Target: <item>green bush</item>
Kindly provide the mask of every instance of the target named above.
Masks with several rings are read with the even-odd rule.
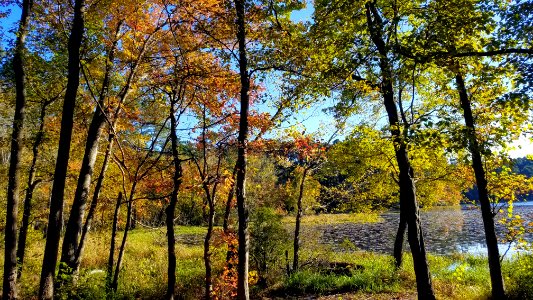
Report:
[[[504,272],[508,293],[510,299],[531,299],[533,296],[533,254],[518,254],[510,261],[504,265]]]
[[[266,284],[266,279],[278,277],[280,272],[283,268],[283,257],[289,241],[289,234],[285,229],[282,222],[282,217],[270,208],[260,208],[252,214],[251,219],[250,232],[251,242],[250,253],[252,270],[258,270],[259,280],[261,284]]]

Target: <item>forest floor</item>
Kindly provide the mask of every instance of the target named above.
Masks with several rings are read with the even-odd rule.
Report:
[[[256,299],[319,299],[326,300],[349,299],[414,299],[416,295],[413,265],[409,255],[404,255],[404,263],[399,270],[395,269],[392,256],[362,251],[336,252],[316,242],[316,237],[304,237],[301,248],[301,269],[290,276],[286,275],[284,254],[273,261],[266,276],[266,289],[252,284],[251,291]],[[164,227],[155,229],[139,228],[131,231],[129,235],[115,299],[161,299],[164,295],[167,276],[167,244],[166,231]],[[439,299],[487,299],[490,291],[489,272],[485,258],[461,254],[444,256],[428,255],[435,290]],[[206,231],[205,227],[185,226],[176,226],[177,282],[177,293],[184,299],[197,299],[202,295],[204,272],[202,239]],[[105,272],[108,257],[110,235],[108,231],[97,231],[90,234],[77,285],[69,289],[66,298],[91,299],[106,299]],[[20,285],[22,299],[31,299],[37,295],[44,240],[40,232],[32,230]],[[508,289],[517,295],[533,296],[531,286],[533,282],[533,259],[530,255],[518,260],[504,262],[503,271]],[[212,253],[213,269],[219,276],[224,268],[227,248],[218,232],[212,240],[213,249]],[[217,276],[214,281],[216,289],[224,289],[230,279]],[[344,265],[349,269],[348,273],[331,271],[331,265]],[[118,241],[122,238],[119,232]],[[0,261],[3,267],[3,256]]]

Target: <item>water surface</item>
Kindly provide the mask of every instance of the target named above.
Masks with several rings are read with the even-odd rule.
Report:
[[[463,206],[459,208],[449,208],[421,211],[421,219],[424,231],[424,237],[427,251],[436,254],[449,254],[459,252],[477,254],[485,254],[486,252],[483,224],[479,208],[472,206]],[[399,220],[399,212],[389,212],[382,215],[382,221],[375,223],[358,224],[352,223],[329,225],[315,225],[312,230],[322,232],[320,242],[332,246],[334,250],[345,250],[348,241],[355,245],[357,249],[391,254]],[[533,221],[533,202],[516,202],[514,206],[513,213],[519,215],[528,222]],[[505,206],[502,213],[496,215],[496,229],[499,241],[503,239],[507,229],[497,221],[507,215]],[[509,244],[500,244],[500,253],[507,251]],[[525,239],[532,241],[533,237],[530,233]],[[515,250],[511,246],[511,251],[507,254],[512,254]]]

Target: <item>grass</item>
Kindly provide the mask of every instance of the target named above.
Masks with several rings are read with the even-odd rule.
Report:
[[[362,252],[349,252],[336,253],[329,251],[315,252],[314,260],[325,262],[345,262],[359,266],[348,275],[333,275],[327,272],[318,264],[310,264],[285,279],[282,283],[274,288],[269,292],[275,297],[296,297],[306,295],[328,295],[343,294],[340,298],[324,297],[324,299],[353,299],[366,298],[370,295],[375,295],[379,299],[389,299],[402,295],[408,299],[416,298],[416,284],[412,259],[409,254],[404,254],[404,262],[401,268],[396,271],[391,255]],[[462,254],[444,256],[429,255],[428,258],[433,281],[433,285],[438,299],[488,299],[490,295],[490,276],[486,258],[482,257]],[[512,299],[528,299],[532,297],[533,261],[533,256],[504,262],[503,270],[508,292]],[[306,252],[306,258],[314,255]]]
[[[352,213],[332,214],[304,215],[302,218],[302,225],[316,225],[353,223],[370,223],[377,222],[381,220],[381,218],[377,212],[371,212],[367,213]],[[295,216],[286,216],[282,219],[284,223],[289,224],[295,223]]]
[[[316,237],[306,236],[302,244],[300,271],[288,276],[283,273],[284,259],[280,258],[275,271],[280,276],[275,276],[266,289],[262,290],[257,286],[251,288],[259,297],[297,297],[305,295],[323,295],[324,299],[338,299],[335,294],[344,293],[340,297],[347,299],[373,298],[380,299],[389,299],[395,297],[412,298],[416,296],[416,285],[412,260],[408,254],[404,254],[404,263],[400,269],[396,271],[391,255],[349,250],[342,252],[333,252],[329,247],[316,243]],[[113,296],[117,299],[163,299],[166,285],[167,263],[166,229],[141,229],[131,231],[127,245],[117,293]],[[490,293],[490,278],[486,258],[460,254],[445,256],[428,255],[434,286],[438,299],[487,299]],[[108,254],[109,232],[94,232],[90,234],[76,287],[70,290],[69,298],[88,299],[101,299],[106,297],[105,280],[105,270]],[[203,248],[201,243],[195,245],[178,243],[176,247],[177,261],[177,293],[184,299],[198,299],[203,293],[204,267],[202,258]],[[522,255],[519,259],[506,260],[503,265],[503,274],[509,294],[515,299],[530,299],[533,292],[533,256]],[[34,298],[37,293],[44,241],[39,232],[31,231],[24,270],[20,282],[22,299]],[[213,252],[213,260],[215,279],[222,271],[226,253],[223,244],[219,245]],[[333,262],[344,262],[354,266],[348,274],[336,275],[326,269]],[[194,227],[176,226],[176,235],[203,235],[206,228]],[[0,262],[3,266],[3,255]]]
[[[368,253],[361,253],[351,256],[335,255],[331,257],[329,261],[341,261],[355,264],[357,269],[351,271],[351,275],[339,275],[324,273],[320,268],[307,268],[295,273],[288,277],[282,289],[285,294],[329,294],[350,291],[360,291],[369,293],[390,292],[397,292],[400,286],[390,257]]]
[[[160,299],[164,297],[167,278],[167,247],[166,232],[165,228],[155,229],[142,229],[132,230],[129,235],[124,256],[123,267],[120,274],[118,288],[115,298],[120,299]],[[109,232],[91,232],[88,238],[85,254],[82,261],[80,274],[75,288],[70,289],[68,298],[91,299],[101,299],[106,297],[105,280],[105,272],[109,250]],[[176,244],[177,266],[177,292],[186,299],[194,299],[203,293],[203,282],[205,274],[203,263],[203,244],[195,245]],[[20,296],[24,299],[37,297],[40,271],[43,257],[44,240],[39,232],[31,230],[29,240],[23,273],[20,282]],[[189,234],[205,234],[206,229],[202,227],[182,226],[176,226],[176,235]],[[221,271],[225,253],[216,250],[213,256],[215,272]],[[3,255],[0,259],[0,264],[3,265]],[[121,237],[120,233],[116,241],[120,241]]]

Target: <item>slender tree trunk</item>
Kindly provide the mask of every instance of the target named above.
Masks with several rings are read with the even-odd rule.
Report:
[[[237,165],[235,165],[233,170],[231,179],[232,179],[228,195],[226,202],[224,217],[223,222],[223,230],[225,234],[229,233],[229,225],[231,210],[233,205],[233,201],[235,190],[235,181],[237,173]]]
[[[400,213],[400,218],[397,232],[395,240],[394,245],[393,255],[395,260],[395,264],[396,268],[400,268],[402,264],[403,258],[403,246],[404,244],[405,234],[407,227],[407,223],[402,213]]]
[[[85,149],[74,198],[64,236],[59,274],[60,278],[65,274],[73,274],[77,269],[77,263],[79,250],[80,236],[82,232],[83,220],[90,189],[91,181],[98,152],[99,142],[103,126],[106,120],[105,112],[103,111],[105,103],[104,102],[108,94],[110,81],[110,77],[117,44],[116,38],[108,52],[106,59],[105,71],[102,86],[86,139]],[[117,35],[120,28],[120,24],[117,30]]]
[[[481,209],[487,247],[493,299],[506,299],[503,277],[502,276],[500,259],[497,239],[494,222],[494,215],[492,211],[488,193],[486,177],[482,159],[480,146],[476,136],[474,119],[471,107],[471,103],[469,99],[462,74],[458,72],[455,77],[456,83],[460,98],[460,102],[464,117],[467,129],[468,147],[472,157],[472,166],[474,170]]]
[[[132,208],[133,198],[136,182],[134,182],[128,202],[126,220],[126,224],[121,244],[120,246],[116,264],[115,271],[113,275],[113,280],[111,284],[111,289],[116,292],[118,285],[118,280],[121,267],[124,253],[127,239],[128,233],[130,229],[130,223],[132,220]]]
[[[297,209],[295,229],[294,240],[293,247],[294,245],[293,262],[293,268],[292,266],[293,272],[298,271],[299,263],[299,256],[300,236],[300,232],[301,220],[303,212],[302,207],[302,202],[304,190],[304,185],[308,170],[307,167],[304,170],[301,181],[299,189],[299,194],[297,202]]]
[[[210,243],[212,236],[213,229],[214,223],[215,212],[214,199],[208,199],[209,203],[208,222],[207,232],[204,241],[204,252],[203,256],[206,273],[205,286],[205,299],[208,300],[212,298],[212,294],[213,290],[212,285],[212,269],[211,260]]]
[[[248,276],[249,260],[249,241],[248,224],[249,214],[246,203],[245,184],[246,178],[247,156],[248,122],[250,80],[248,70],[246,49],[245,14],[244,0],[234,0],[237,19],[237,38],[239,46],[239,69],[241,85],[240,98],[240,118],[239,122],[238,147],[237,163],[236,194],[238,213],[238,241],[239,245],[238,254],[238,267],[237,298],[240,300],[249,300]]]
[[[106,282],[107,287],[111,289],[113,275],[114,259],[115,248],[116,242],[116,236],[118,220],[119,209],[122,202],[122,192],[119,192],[117,199],[113,217],[111,237],[110,246],[107,269]]]
[[[85,246],[86,238],[91,226],[97,207],[100,194],[107,169],[112,151],[114,140],[114,134],[110,132],[108,139],[108,144],[101,169],[97,181],[93,195],[88,214],[83,227],[76,255],[73,273],[75,274],[78,273],[81,260],[84,250]]]
[[[403,144],[396,152],[400,173],[400,197],[406,197],[400,201],[404,205],[400,208],[404,211],[408,228],[408,240],[411,250],[417,283],[418,299],[435,299],[432,283],[425,247],[419,214],[419,210],[416,198],[416,190],[414,180],[413,170],[410,164],[407,152]]]
[[[167,273],[168,277],[166,299],[174,299],[176,282],[176,267],[175,238],[174,223],[175,211],[178,200],[178,195],[182,180],[182,167],[178,149],[177,125],[175,102],[172,98],[170,110],[171,130],[170,134],[171,138],[172,151],[174,167],[173,186],[170,202],[166,209],[166,220],[168,249],[168,269]]]
[[[365,6],[368,27],[371,38],[376,47],[380,55],[380,63],[381,81],[380,90],[388,116],[391,134],[395,148],[395,154],[398,165],[399,173],[400,199],[400,210],[406,218],[408,229],[408,239],[413,259],[419,299],[435,299],[435,295],[433,290],[431,276],[428,265],[422,231],[419,216],[419,211],[416,197],[416,193],[413,170],[408,157],[406,141],[401,136],[399,116],[394,97],[393,78],[391,66],[389,59],[389,50],[387,45],[383,39],[383,22],[373,2],[367,2]]]
[[[135,205],[132,205],[132,211],[131,220],[128,226],[129,226],[129,229],[132,230],[136,228],[136,225],[138,217],[137,209],[136,209]]]
[[[25,114],[26,98],[24,61],[25,41],[33,2],[30,0],[24,0],[15,48],[15,52],[13,60],[13,67],[15,75],[16,100],[11,144],[10,161],[8,180],[7,205],[6,216],[5,239],[4,274],[3,279],[3,299],[17,299],[17,225],[20,185],[20,167],[22,151],[22,133]]]
[[[39,292],[39,299],[52,299],[54,292],[54,278],[62,225],[64,194],[70,152],[70,148],[73,126],[73,117],[79,83],[80,65],[80,48],[84,31],[84,0],[75,0],[74,9],[74,16],[68,44],[68,78],[64,101],[58,150],[54,176],[54,181],[52,189],[50,209],[46,244],[44,253]]]
[[[39,149],[43,141],[44,133],[44,128],[46,112],[46,108],[50,102],[44,102],[40,112],[39,123],[39,129],[34,141],[32,148],[32,161],[29,172],[28,181],[28,186],[24,202],[23,216],[18,243],[17,254],[17,259],[19,267],[18,273],[18,277],[21,277],[24,260],[27,236],[30,222],[31,211],[33,195],[35,189],[39,182],[40,181],[35,179],[36,175],[36,167],[39,154]]]
[[[174,213],[176,205],[176,202],[174,202],[174,199],[171,199],[169,204],[166,209],[166,224],[167,230],[168,252],[168,275],[167,290],[166,299],[174,299],[176,282],[176,268],[177,264],[176,261],[175,244],[174,217]],[[176,198],[177,201],[177,195]]]

